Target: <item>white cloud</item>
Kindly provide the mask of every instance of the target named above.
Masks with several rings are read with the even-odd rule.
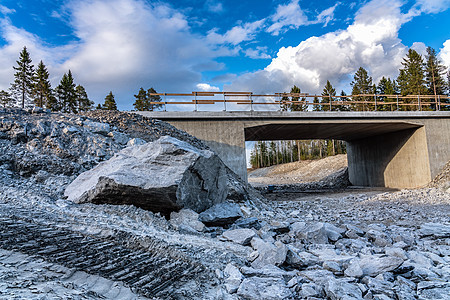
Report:
[[[214,0],[208,0],[205,2],[205,6],[208,11],[215,13],[219,13],[224,11],[222,3],[218,1]]]
[[[334,12],[339,3],[336,3],[335,5],[321,12],[317,17],[317,23],[323,23],[325,28],[328,24],[328,23],[334,19]]]
[[[200,91],[217,92],[221,91],[220,90],[220,88],[215,86],[211,86],[210,84],[204,83],[200,83],[196,85],[197,89]]]
[[[267,47],[264,47],[258,46],[254,49],[246,49],[245,51],[245,55],[250,58],[255,59],[269,59],[272,57],[268,54],[267,53]]]
[[[446,66],[450,68],[450,39],[446,41],[443,44],[444,48],[440,49],[439,57]]]
[[[245,41],[249,41],[254,39],[257,31],[263,26],[265,19],[246,23],[242,25],[235,26],[222,35],[222,34],[217,33],[217,28],[210,30],[207,35],[207,40],[212,44],[228,44],[237,45]]]
[[[450,6],[450,0],[416,0],[416,5],[418,6],[420,11],[424,13],[438,13],[447,10]]]
[[[7,7],[0,4],[0,13],[4,15],[6,15],[10,14],[15,13],[15,10],[13,9],[11,9]]]
[[[301,8],[299,4],[299,0],[293,0],[285,5],[277,5],[276,13],[271,16],[270,19],[273,23],[265,30],[273,35],[277,36],[281,33],[285,32],[290,29],[297,29],[301,26],[305,26],[314,24],[318,24],[323,23],[326,27],[330,21],[333,20],[335,8],[341,3],[338,2],[333,6],[324,10],[317,16],[315,20],[309,20]]]
[[[403,45],[398,37],[398,32],[402,24],[409,19],[401,13],[402,2],[398,1],[381,0],[369,2],[359,10],[353,23],[347,29],[329,33],[318,37],[313,37],[301,42],[298,46],[282,48],[278,51],[277,56],[265,69],[238,77],[230,86],[224,87],[228,90],[248,90],[266,92],[274,92],[285,91],[295,84],[301,87],[303,91],[313,93],[320,92],[328,79],[337,88],[346,87],[355,71],[361,66],[369,70],[375,81],[384,76],[396,77],[407,47]]]
[[[62,74],[71,69],[77,82],[85,86],[91,99],[102,103],[107,93],[112,90],[121,109],[131,109],[133,94],[141,87],[147,88],[154,87],[157,91],[184,90],[193,90],[201,79],[201,72],[205,70],[216,70],[224,67],[213,60],[219,55],[219,51],[213,50],[206,38],[192,33],[185,16],[166,5],[160,3],[152,5],[140,0],[91,0],[73,2],[67,6],[64,12],[68,23],[73,29],[77,41],[62,47],[54,48],[49,47],[36,36],[13,26],[8,19],[1,19],[1,37],[6,41],[6,45],[0,47],[0,88],[8,87],[13,75],[12,66],[24,44],[29,48],[34,64],[41,59],[49,66],[50,72],[54,77],[53,85],[58,84]]]
[[[291,2],[285,5],[278,5],[277,9],[275,14],[271,16],[272,25],[267,28],[267,32],[268,32],[274,35],[278,35],[283,32],[290,28],[297,28],[300,26],[308,24],[308,19],[301,8],[300,9],[299,0],[292,0]]]

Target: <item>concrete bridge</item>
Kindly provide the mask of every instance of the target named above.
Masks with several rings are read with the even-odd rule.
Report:
[[[245,180],[247,179],[245,145],[245,141],[313,139],[339,139],[347,142],[349,177],[352,184],[360,186],[379,186],[399,188],[417,187],[427,184],[434,176],[438,174],[450,158],[450,112],[434,111],[370,112],[244,112],[200,112],[135,112],[142,115],[162,120],[203,140],[217,153],[227,165]]]

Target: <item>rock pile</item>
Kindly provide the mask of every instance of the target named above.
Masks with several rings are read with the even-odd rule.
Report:
[[[0,252],[0,276],[7,284],[0,283],[0,293],[13,296],[17,289],[13,284],[21,284],[20,295],[26,298],[45,297],[49,290],[42,286],[42,277],[56,281],[54,270],[28,260],[21,262],[19,268],[7,261],[11,256],[16,258],[14,236],[24,236],[13,222],[27,224],[42,238],[52,229],[56,243],[43,249],[32,249],[41,245],[35,240],[23,241],[22,246],[51,260],[70,231],[84,242],[105,239],[120,243],[125,252],[172,251],[180,254],[188,262],[201,267],[195,275],[185,276],[187,281],[180,280],[175,291],[178,299],[450,299],[450,194],[441,189],[429,188],[372,194],[352,190],[336,195],[319,194],[302,198],[296,193],[272,193],[269,200],[256,201],[252,193],[231,173],[225,169],[227,200],[199,213],[190,208],[170,213],[170,219],[130,205],[95,205],[90,203],[76,204],[63,198],[64,189],[80,174],[112,158],[123,149],[145,149],[144,143],[157,140],[166,134],[187,142],[193,138],[164,123],[137,116],[136,123],[109,112],[93,112],[91,117],[48,113],[44,111],[0,110],[0,219],[8,222],[8,238],[0,230],[0,241],[9,248],[8,253]],[[80,290],[86,297],[101,298],[108,294],[98,289],[72,286],[73,278],[67,282],[61,281],[51,294],[56,297],[73,296]],[[145,268],[131,269],[124,265],[107,266],[100,250],[98,264],[106,269],[113,267],[116,281],[124,274],[132,283],[134,272],[145,272]],[[58,259],[76,270],[80,260],[74,262],[62,252]],[[201,152],[209,151],[198,140],[194,146]],[[40,274],[34,269],[32,276],[24,272],[38,265]],[[96,255],[90,254],[91,266],[96,266]],[[164,260],[168,271],[172,262]],[[142,261],[138,258],[133,263],[138,266]]]
[[[200,213],[213,205],[224,201],[227,195],[227,171],[225,166],[218,156],[210,150],[200,150],[187,143],[165,135],[156,141],[137,146],[128,147],[122,150],[109,160],[101,163],[92,169],[81,174],[65,189],[65,196],[71,201],[78,203],[93,202],[91,203],[130,204],[168,216],[172,211],[176,211],[182,208],[188,208]]]

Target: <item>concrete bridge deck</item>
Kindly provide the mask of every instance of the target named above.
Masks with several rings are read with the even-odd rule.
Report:
[[[356,112],[270,112],[266,111],[198,112],[135,112],[142,115],[166,121],[177,127],[203,140],[216,151],[225,163],[246,181],[247,175],[246,170],[245,141],[312,139],[339,139],[347,142],[350,181],[355,185],[370,186],[381,186],[401,188],[422,186],[429,182],[442,168],[450,158],[450,112],[436,111]]]

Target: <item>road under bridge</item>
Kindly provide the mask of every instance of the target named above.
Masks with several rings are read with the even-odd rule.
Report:
[[[346,141],[347,145],[350,183],[359,186],[378,186],[398,188],[418,187],[427,184],[444,166],[450,158],[450,112],[440,111],[352,112],[287,112],[283,111],[261,112],[257,111],[191,112],[155,112],[135,112],[145,116],[165,121],[205,141],[221,157],[225,164],[238,174],[242,179],[247,180],[246,164],[245,141],[319,139],[338,139]]]

